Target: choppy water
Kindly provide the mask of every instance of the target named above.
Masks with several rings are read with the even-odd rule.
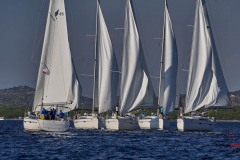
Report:
[[[190,160],[193,159],[240,159],[240,148],[234,148],[229,145],[233,143],[237,143],[240,144],[240,123],[218,123],[216,126],[215,131],[211,133],[197,132],[179,132],[174,130],[170,131],[145,131],[141,130],[135,131],[116,131],[114,132],[102,130],[77,130],[72,127],[68,132],[60,133],[39,132],[31,133],[23,130],[22,121],[13,120],[0,121],[0,159],[52,159],[165,159],[163,160],[172,159]]]

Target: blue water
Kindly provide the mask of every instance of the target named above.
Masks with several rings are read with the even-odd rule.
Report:
[[[116,131],[114,132],[102,130],[76,130],[72,126],[68,132],[60,133],[39,132],[31,133],[23,130],[22,121],[16,120],[7,120],[3,121],[0,121],[0,160],[9,159],[88,159],[165,159],[163,160],[172,159],[190,160],[201,159],[240,159],[240,148],[234,148],[229,145],[232,143],[236,143],[240,144],[240,123],[217,123],[215,131],[211,133],[197,132],[179,132],[174,130],[170,131],[145,131],[141,130],[135,131]]]

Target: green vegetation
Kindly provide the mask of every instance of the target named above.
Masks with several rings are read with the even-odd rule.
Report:
[[[0,117],[5,117],[6,119],[10,119],[14,118],[23,117],[24,115],[24,113],[26,109],[26,107],[22,106],[0,106]]]
[[[224,110],[218,109],[220,110],[209,110],[207,115],[210,117],[215,117],[217,121],[218,120],[240,120],[240,109],[232,109]],[[11,119],[21,117],[23,117],[25,112],[27,109],[27,107],[23,106],[0,106],[0,117],[4,117],[7,119]],[[150,109],[148,110],[143,110],[140,112],[136,113],[136,116],[139,116],[140,114],[149,115],[155,115],[156,113],[156,109]],[[78,109],[70,112],[70,116],[71,118],[78,113],[80,113],[82,116],[84,112],[88,113],[91,113],[91,110],[82,110]],[[172,112],[170,116],[170,119],[177,119],[177,118],[179,115],[179,111],[177,110],[173,112]],[[110,113],[105,113],[108,114]]]
[[[207,116],[210,117],[215,117],[216,120],[240,120],[240,109],[219,109],[217,110],[210,110],[207,112]],[[179,115],[179,111],[175,111],[171,113],[170,118],[171,119],[177,119],[177,118]]]
[[[240,120],[240,109],[236,109],[222,110],[218,109],[220,110],[211,110],[208,112],[208,116],[211,117],[215,117],[217,121],[218,120]]]
[[[173,112],[172,112],[169,117],[171,120],[176,119],[178,118],[180,114],[178,110]]]

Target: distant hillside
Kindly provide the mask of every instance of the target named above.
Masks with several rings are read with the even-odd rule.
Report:
[[[32,106],[35,91],[36,90],[32,88],[27,86],[17,86],[19,87],[15,87],[6,89],[0,89],[0,106],[24,106],[29,107],[27,106]],[[83,109],[87,109],[91,108],[92,104],[92,98],[84,97],[82,96],[80,100],[79,108]],[[235,107],[240,107],[240,91],[234,91],[236,92],[231,92],[230,95],[232,101]],[[180,105],[185,105],[185,95],[181,95]]]
[[[236,92],[231,92],[230,95],[232,101],[234,106],[240,108],[240,91],[234,91]]]
[[[25,111],[30,109],[32,106],[35,91],[33,88],[26,86],[17,86],[19,87],[15,87],[6,89],[0,89],[0,117],[10,118],[14,118],[23,117]],[[240,108],[240,91],[230,92],[230,96],[234,105],[237,109],[229,110],[212,110],[209,112],[209,116],[215,117],[220,120],[240,120],[239,112],[240,114],[240,112],[238,108]],[[92,106],[92,98],[85,97],[81,97],[79,107],[79,109],[84,109],[91,110]],[[185,95],[181,95],[180,101],[179,105],[184,106],[185,104]],[[178,111],[175,111],[171,116],[172,119],[176,119],[176,118],[179,113]],[[79,112],[79,110],[71,112],[71,117],[74,112]]]
[[[230,92],[229,95],[231,100],[234,107],[239,108],[240,108],[240,91],[233,91],[235,92]],[[185,106],[185,97],[186,95],[185,94],[181,94],[180,99],[181,97],[180,101],[180,105]]]
[[[32,106],[34,97],[35,89],[32,88],[27,86],[17,86],[19,87],[15,87],[6,89],[0,89],[0,106],[12,107],[23,106]],[[92,99],[87,97],[81,97],[80,102],[80,108],[91,108],[92,104]]]
[[[35,91],[34,89],[27,86],[17,86],[19,87],[15,87],[6,89],[1,89],[0,92],[0,105],[7,106],[29,106],[31,105],[33,101],[34,91]]]

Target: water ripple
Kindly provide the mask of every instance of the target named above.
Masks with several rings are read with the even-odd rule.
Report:
[[[115,131],[115,132],[104,130],[77,130],[71,127],[68,132],[61,133],[49,132],[27,132],[23,130],[22,121],[0,121],[0,159],[81,159],[141,159],[145,160],[152,159],[167,159],[171,160],[178,159],[184,160],[197,159],[211,159],[215,160],[224,159],[240,159],[240,148],[233,148],[229,145],[232,143],[236,143],[240,144],[240,131],[239,129],[240,123],[218,123],[214,132],[179,132],[174,129],[170,131],[146,131],[142,130],[134,131]]]

